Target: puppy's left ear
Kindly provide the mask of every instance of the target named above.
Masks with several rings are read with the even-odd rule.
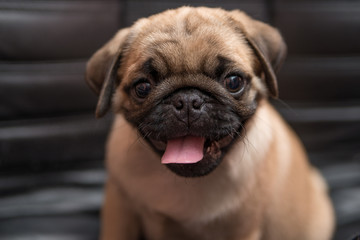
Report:
[[[99,97],[97,105],[95,114],[97,118],[104,116],[111,106],[112,96],[115,90],[116,86],[116,75],[118,67],[120,66],[121,58],[126,40],[130,30],[126,28],[119,31],[115,36],[93,55],[87,63],[86,70],[86,81],[90,87]]]
[[[231,18],[237,22],[237,24],[241,29],[242,34],[244,34],[246,39],[254,51],[262,66],[265,76],[265,80],[270,96],[276,98],[278,97],[278,87],[275,72],[279,70],[286,57],[287,49],[286,45],[281,35],[278,30],[265,23],[255,20],[251,18],[247,15],[240,11],[237,10],[230,12]]]

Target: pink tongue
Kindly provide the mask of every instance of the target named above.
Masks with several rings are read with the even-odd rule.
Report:
[[[189,164],[199,162],[203,157],[203,153],[205,138],[192,136],[187,136],[178,138],[168,140],[165,152],[160,161],[164,164],[176,163],[179,164]]]

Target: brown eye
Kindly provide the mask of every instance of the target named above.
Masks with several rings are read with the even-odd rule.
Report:
[[[235,75],[229,75],[231,76],[227,76],[224,81],[224,84],[227,90],[232,93],[236,93],[242,90],[244,86],[244,81],[242,77]]]
[[[149,83],[147,79],[141,79],[135,86],[135,92],[138,98],[143,98],[147,97],[151,90],[151,86],[150,81]]]

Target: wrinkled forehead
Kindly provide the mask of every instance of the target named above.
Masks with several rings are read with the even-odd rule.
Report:
[[[223,18],[215,16],[205,16],[194,13],[183,14],[183,13],[169,18],[162,16],[155,16],[149,19],[144,19],[136,24],[137,32],[132,45],[129,51],[136,54],[130,54],[129,64],[137,65],[141,65],[151,60],[151,64],[163,75],[178,73],[196,73],[200,71],[212,73],[221,64],[223,59],[235,66],[232,66],[250,74],[252,73],[253,54],[243,35],[237,31]]]

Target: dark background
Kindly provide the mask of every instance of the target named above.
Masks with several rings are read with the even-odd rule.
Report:
[[[96,239],[99,228],[99,209],[102,201],[103,183],[106,177],[103,165],[104,144],[111,121],[111,115],[101,120],[95,120],[93,114],[97,98],[84,83],[85,61],[120,28],[131,25],[136,19],[167,9],[185,5],[219,7],[227,9],[242,9],[254,17],[279,28],[288,44],[289,55],[279,75],[280,99],[273,103],[295,129],[307,147],[311,161],[320,168],[330,185],[331,196],[335,204],[338,222],[335,240],[345,240],[360,232],[360,1],[342,0],[280,0],[170,1],[56,0],[1,0],[0,5],[0,239],[85,239]]]

